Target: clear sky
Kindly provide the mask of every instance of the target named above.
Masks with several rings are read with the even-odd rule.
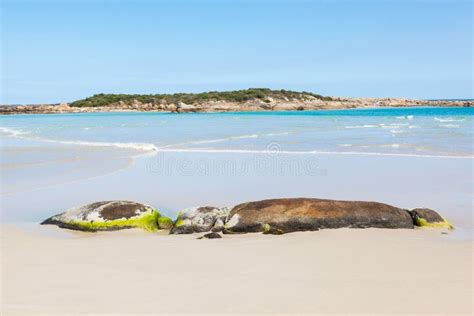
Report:
[[[473,16],[472,0],[378,0],[340,1],[332,0],[296,1],[267,0],[241,1],[220,0],[118,1],[83,1],[2,0],[2,38],[1,45],[2,67],[2,86],[1,103],[38,103],[71,101],[97,93],[144,93],[189,92],[264,87],[312,91],[323,95],[428,98],[473,98],[472,70]]]

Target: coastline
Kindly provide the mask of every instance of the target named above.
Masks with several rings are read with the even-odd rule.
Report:
[[[181,102],[177,104],[159,104],[145,103],[138,101],[134,101],[128,104],[121,102],[105,106],[83,107],[75,106],[67,103],[53,104],[19,105],[0,105],[0,115],[35,114],[91,113],[155,112],[162,113],[215,113],[260,112],[308,111],[329,110],[364,109],[414,108],[419,107],[470,107],[474,106],[474,101],[470,100],[415,100],[395,98],[334,98],[330,101],[325,101],[317,99],[307,100],[295,100],[291,101],[271,100],[269,103],[261,100],[254,100],[243,102],[211,101],[202,103],[192,104],[186,104]]]
[[[228,235],[219,240],[196,240],[197,235],[176,235],[166,236],[134,230],[94,234],[72,233],[66,238],[56,235],[53,227],[45,234],[8,225],[1,225],[3,299],[2,312],[6,315],[46,314],[50,315],[96,313],[169,314],[201,313],[263,314],[312,313],[325,314],[342,313],[385,314],[389,313],[469,315],[472,310],[472,241],[453,240],[434,229],[398,230],[368,229],[335,229],[270,236],[260,234]]]

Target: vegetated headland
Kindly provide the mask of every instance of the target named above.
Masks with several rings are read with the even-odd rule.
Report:
[[[343,109],[371,107],[447,106],[468,107],[474,106],[474,100],[418,100],[402,98],[353,98],[325,96],[309,92],[301,92],[285,90],[274,90],[263,88],[251,88],[251,89],[232,91],[215,91],[199,93],[151,94],[97,94],[87,98],[68,103],[19,105],[0,105],[0,114],[29,114],[66,113],[95,112],[109,112],[132,111],[145,112],[149,111],[162,112],[238,112],[261,111],[296,111],[330,109]]]

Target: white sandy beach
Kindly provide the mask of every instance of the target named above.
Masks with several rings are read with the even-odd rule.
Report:
[[[274,313],[287,314],[306,313],[331,314],[336,313],[391,314],[406,313],[411,314],[470,315],[472,311],[473,242],[456,240],[438,230],[427,229],[405,230],[385,230],[375,229],[357,230],[343,229],[270,236],[255,234],[225,236],[219,240],[196,240],[196,235],[167,236],[132,230],[119,232],[94,234],[71,233],[69,237],[57,237],[58,229],[46,226],[38,230],[26,230],[8,225],[2,227],[2,315],[151,314],[189,313],[204,314],[221,314]]]

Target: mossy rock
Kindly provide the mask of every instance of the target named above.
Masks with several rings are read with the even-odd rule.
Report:
[[[149,231],[154,231],[171,227],[172,223],[171,219],[164,217],[156,210],[153,207],[132,201],[119,201],[104,201],[92,203],[87,205],[70,209],[65,212],[55,215],[45,220],[40,224],[51,224],[68,229],[92,232],[118,230],[132,228],[140,228]]]
[[[443,228],[446,228],[450,230],[454,230],[454,226],[451,224],[434,210],[426,208],[417,208],[410,211],[409,212],[412,217],[414,224],[419,227]]]
[[[271,225],[265,224],[263,226],[263,234],[268,235],[280,235],[284,234],[284,232],[283,230],[278,228],[273,227],[269,226]]]
[[[161,229],[165,229],[169,230],[172,229],[173,225],[174,224],[172,219],[168,217],[164,216],[159,216],[157,222],[158,220],[158,228]]]

